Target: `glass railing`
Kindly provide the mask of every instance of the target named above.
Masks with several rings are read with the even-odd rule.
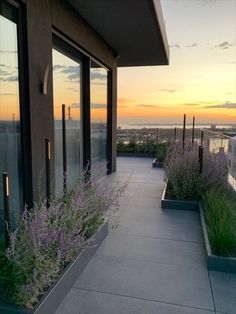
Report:
[[[202,139],[202,145],[204,150],[206,149],[213,153],[216,153],[225,154],[225,155],[227,159],[228,167],[228,181],[231,187],[236,191],[236,131],[231,133],[230,135],[230,132],[225,133],[217,132],[206,129],[202,129],[203,138]]]

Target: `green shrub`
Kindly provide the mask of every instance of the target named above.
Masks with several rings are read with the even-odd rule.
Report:
[[[205,210],[205,217],[209,239],[213,253],[217,255],[226,256],[236,256],[236,218],[235,214],[236,206],[235,200],[231,198],[227,192],[221,188],[216,188],[211,190],[203,195],[203,202]]]
[[[156,147],[155,156],[158,162],[164,162],[164,161],[166,157],[167,151],[169,144],[170,143],[164,142],[162,143],[160,143],[156,145]]]

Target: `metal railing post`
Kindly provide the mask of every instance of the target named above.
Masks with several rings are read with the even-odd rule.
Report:
[[[199,146],[199,169],[200,175],[202,173],[203,169],[203,147],[201,146]]]
[[[62,104],[62,142],[63,160],[63,189],[65,193],[67,189],[67,157],[66,140],[66,123],[65,108],[65,104]]]
[[[182,142],[183,140],[182,144],[183,150],[185,146],[185,138],[186,124],[186,114],[184,114],[183,127],[183,137]]]
[[[193,115],[193,119],[192,132],[192,144],[194,144],[195,132],[195,118]]]

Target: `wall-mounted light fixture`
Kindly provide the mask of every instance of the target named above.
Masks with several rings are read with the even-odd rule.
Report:
[[[10,229],[11,231],[10,221],[9,202],[9,179],[7,171],[2,173],[3,189],[3,194],[4,208],[4,212],[5,230],[5,244],[6,248],[8,246],[10,241],[9,235]]]
[[[41,86],[41,90],[42,94],[47,95],[48,91],[48,81],[50,68],[50,64],[47,64],[44,72],[43,82]]]

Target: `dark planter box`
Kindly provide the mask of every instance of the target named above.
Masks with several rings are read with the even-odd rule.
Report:
[[[166,196],[167,184],[166,184],[164,189],[161,201],[161,208],[164,209],[169,209],[186,210],[193,211],[198,210],[199,206],[199,205],[198,201],[189,201],[175,200],[167,199]]]
[[[235,273],[236,275],[236,257],[226,257],[214,255],[212,252],[208,236],[206,222],[205,224],[204,210],[201,204],[199,204],[199,209],[202,227],[203,231],[204,241],[205,250],[207,259],[207,266],[209,270],[225,272],[230,273]]]
[[[153,158],[154,156],[154,154],[142,153],[117,153],[117,156],[120,157],[142,157]]]
[[[152,166],[155,168],[163,168],[164,166],[164,162],[157,161],[157,159],[156,157],[153,161]]]
[[[42,297],[37,305],[31,310],[22,308],[15,306],[0,304],[0,314],[47,314],[54,313],[60,303],[71,288],[76,280],[88,263],[91,258],[94,254],[101,243],[108,233],[108,223],[106,220],[99,229],[91,238],[88,246],[83,249],[75,260],[68,265],[63,272],[59,278],[49,289]]]

